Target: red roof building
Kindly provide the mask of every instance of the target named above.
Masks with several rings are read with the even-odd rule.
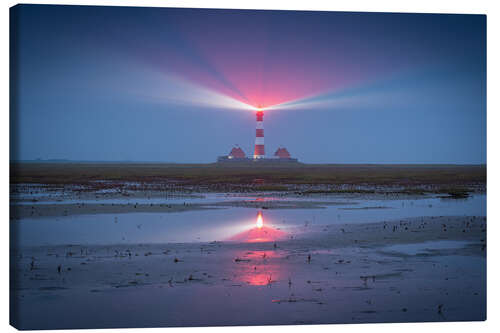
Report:
[[[240,147],[236,146],[237,147],[232,148],[231,152],[229,153],[228,158],[233,159],[242,159],[246,158],[246,156],[244,152]]]
[[[274,156],[276,156],[281,159],[289,159],[292,157],[286,148],[281,148],[281,147],[275,152]]]

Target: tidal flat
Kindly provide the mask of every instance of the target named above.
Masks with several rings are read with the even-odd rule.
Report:
[[[350,186],[326,184],[271,184],[264,190],[263,185],[240,184],[246,191],[217,192],[208,185],[167,184],[156,180],[152,182],[97,181],[75,184],[14,182],[11,186],[11,322],[21,329],[89,328],[187,326],[446,321],[477,321],[486,319],[486,274],[487,232],[485,184],[474,181],[457,185],[420,183],[416,185],[359,184]]]

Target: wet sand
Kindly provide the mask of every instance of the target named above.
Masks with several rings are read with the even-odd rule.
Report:
[[[290,200],[270,201],[248,200],[235,201],[198,203],[181,203],[163,204],[153,203],[149,204],[135,203],[120,204],[116,203],[99,203],[49,204],[38,204],[34,205],[24,204],[12,204],[10,207],[11,219],[35,218],[40,217],[51,217],[81,215],[98,214],[144,213],[173,213],[197,210],[214,209],[221,209],[229,207],[241,207],[263,209],[317,209],[332,205],[357,204],[355,202],[315,201],[298,201]]]
[[[425,217],[365,224],[343,224],[295,227],[286,236],[271,242],[254,243],[228,242],[169,244],[74,245],[27,247],[12,250],[13,293],[14,307],[12,320],[21,328],[80,328],[225,325],[286,324],[486,320],[486,218],[481,216],[463,217]]]
[[[134,203],[122,204],[76,203],[78,204],[49,204],[27,205],[10,205],[11,219],[35,218],[40,217],[51,217],[79,215],[100,214],[140,213],[170,213],[208,209],[218,209],[204,204],[132,204]]]
[[[442,187],[454,185],[426,183],[435,177],[433,169],[406,167],[399,171],[411,177],[416,171],[420,180],[408,185],[386,179],[393,169],[377,168],[377,182],[338,185],[332,170],[343,170],[328,167],[323,171],[333,178],[330,184],[253,184],[250,172],[249,183],[221,184],[205,184],[184,180],[158,182],[150,173],[164,172],[156,169],[139,170],[144,174],[133,182],[128,179],[101,182],[85,178],[79,183],[33,184],[38,178],[30,178],[30,184],[14,184],[11,188],[11,238],[24,226],[26,242],[11,243],[11,323],[21,329],[92,328],[180,326],[292,324],[486,320],[486,238],[485,197],[465,199],[471,193],[484,193],[481,167],[478,180],[474,176],[462,185],[468,187],[449,190]],[[266,210],[282,210],[269,212],[269,225],[241,231],[238,224],[246,225],[247,212],[261,211],[266,217]],[[226,238],[223,230],[210,234],[212,228],[233,228]],[[441,202],[441,196],[453,198],[453,206]],[[52,176],[55,182],[66,169],[60,168]],[[176,238],[183,227],[190,237]],[[84,233],[85,238],[73,238],[71,232]],[[36,232],[48,233],[52,237],[37,238]],[[404,216],[424,216],[392,220],[397,214]],[[167,239],[193,241],[189,243],[171,243]],[[316,210],[328,213],[315,220]],[[114,172],[114,168],[100,167],[99,171]],[[120,171],[138,171],[128,166]],[[208,243],[199,240],[225,240]],[[157,213],[149,216],[134,213]],[[71,239],[77,243],[63,245]],[[57,244],[37,246],[32,244]]]

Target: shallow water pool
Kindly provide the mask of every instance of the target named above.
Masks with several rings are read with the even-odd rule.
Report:
[[[299,226],[378,222],[424,216],[486,216],[486,195],[474,195],[467,199],[453,200],[434,197],[426,199],[412,200],[356,200],[356,205],[351,198],[343,204],[313,209],[272,209],[260,210],[253,208],[237,207],[169,213],[138,213],[81,215],[61,217],[31,218],[11,222],[17,233],[19,245],[98,244],[135,243],[202,242],[227,240],[235,235],[255,227],[258,214],[261,210],[265,227],[284,231]],[[343,199],[335,198],[336,203]]]

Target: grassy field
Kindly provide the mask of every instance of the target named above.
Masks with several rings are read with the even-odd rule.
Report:
[[[367,165],[358,164],[346,165],[336,164],[258,165],[254,163],[243,165],[193,164],[177,164],[87,163],[10,163],[10,183],[77,184],[84,184],[99,180],[116,181],[147,182],[173,182],[182,184],[203,185],[228,184],[259,184],[263,187],[270,186],[277,190],[284,189],[278,184],[319,184],[338,185],[343,184],[362,185],[397,185],[408,186],[429,184],[448,187],[486,184],[486,165]]]

